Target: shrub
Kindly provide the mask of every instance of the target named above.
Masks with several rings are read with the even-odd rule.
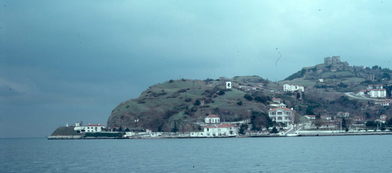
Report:
[[[245,94],[244,97],[246,100],[251,101],[253,100],[253,97],[251,95],[247,94]]]

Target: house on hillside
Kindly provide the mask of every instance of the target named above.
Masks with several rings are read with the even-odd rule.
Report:
[[[387,89],[371,89],[370,91],[369,89],[369,93],[368,91],[370,97],[373,98],[386,98],[387,95],[386,90]]]
[[[212,114],[208,115],[206,118],[205,116],[204,122],[208,124],[216,124],[220,123],[220,118],[219,116],[214,114]]]
[[[294,123],[294,111],[293,109],[283,108],[273,108],[268,111],[268,114],[272,121],[276,122],[277,123],[282,123],[286,125],[289,125]]]
[[[304,89],[304,86],[296,85],[284,84],[283,87],[284,92],[295,92],[297,91],[302,92],[306,91]]]

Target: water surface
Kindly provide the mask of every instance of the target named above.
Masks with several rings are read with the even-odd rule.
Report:
[[[280,138],[237,138],[215,139],[161,139],[139,140],[47,140],[43,138],[8,139],[0,139],[0,172],[4,173],[13,172],[17,173],[38,172],[84,172],[107,173],[125,172],[129,173],[182,172],[256,172],[338,172],[392,172],[392,136],[336,136],[334,137],[302,137]]]

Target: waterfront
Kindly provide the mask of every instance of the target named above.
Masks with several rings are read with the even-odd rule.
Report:
[[[390,145],[392,141],[392,136],[386,135],[384,136],[340,136],[318,137],[276,138],[250,138],[194,139],[166,139],[120,140],[47,140],[43,138],[9,139],[0,139],[0,171],[5,173],[12,172],[94,172],[166,172],[390,172],[392,168],[390,161],[392,157],[392,149]]]

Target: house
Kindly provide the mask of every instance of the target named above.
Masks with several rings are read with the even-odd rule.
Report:
[[[205,116],[204,122],[207,124],[216,124],[220,123],[220,118],[219,116],[214,114],[212,114],[208,115],[206,118]]]
[[[392,100],[388,99],[384,99],[386,100],[381,100],[375,101],[375,104],[377,105],[386,106],[384,107],[390,106],[390,104],[392,101]]]
[[[294,113],[293,109],[283,108],[273,108],[269,110],[268,114],[272,121],[276,122],[277,123],[282,123],[287,125],[292,124],[293,124],[294,120]]]
[[[382,123],[386,123],[386,122],[388,118],[386,115],[380,115],[379,119],[376,119],[376,121]]]
[[[274,103],[278,103],[278,104],[282,103],[282,99],[274,97],[272,99],[273,104]]]
[[[215,137],[226,136],[228,137],[233,136],[237,136],[238,134],[238,127],[232,124],[218,124],[214,125],[209,125],[204,127],[203,130],[204,133],[206,137]]]
[[[304,117],[309,120],[315,120],[316,119],[316,115],[305,115]]]
[[[385,98],[387,94],[385,89],[370,89],[368,93],[370,97],[375,98]]]
[[[228,122],[224,123],[220,122],[220,119],[218,115],[211,114],[206,117],[205,118],[204,123],[206,124],[202,125],[203,131],[197,132],[190,132],[190,137],[233,137],[238,135],[239,127],[232,122]]]
[[[332,120],[332,117],[328,115],[322,115],[319,117],[323,120],[329,121]]]
[[[82,125],[82,123],[75,123],[74,131],[77,131],[79,133],[87,133],[85,132],[94,133],[99,132],[104,131],[102,130],[106,127],[102,126],[104,125],[96,124]]]
[[[284,84],[283,86],[283,90],[286,92],[294,92],[298,91],[300,92],[304,92],[304,86],[296,85]]]
[[[271,103],[270,106],[272,108],[286,108],[287,107],[286,104],[282,103]]]
[[[231,89],[232,87],[232,82],[231,81],[227,81],[225,87],[226,85],[226,89]]]
[[[338,112],[337,115],[338,118],[348,118],[350,115],[350,113],[348,112]]]

